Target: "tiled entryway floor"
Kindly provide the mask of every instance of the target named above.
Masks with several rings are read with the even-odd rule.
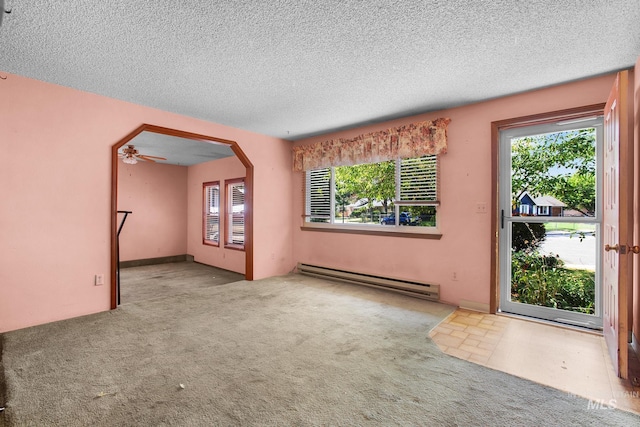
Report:
[[[458,309],[430,332],[430,336],[442,351],[453,356],[543,384],[580,396],[640,414],[640,364],[631,350],[630,353],[630,380],[621,380],[614,373],[603,336],[598,334],[500,315],[493,315]]]

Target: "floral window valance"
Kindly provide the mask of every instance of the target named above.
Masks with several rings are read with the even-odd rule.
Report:
[[[433,154],[445,154],[447,149],[447,128],[450,118],[441,118],[431,121],[423,121],[381,131],[360,135],[352,139],[334,139],[301,146],[293,147],[293,171],[303,171],[334,166],[344,166],[368,163],[374,163],[399,158],[410,158]]]

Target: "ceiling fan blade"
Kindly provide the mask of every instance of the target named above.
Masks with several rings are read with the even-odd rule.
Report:
[[[162,160],[167,160],[166,158],[157,156],[145,155],[139,155],[139,157],[143,157],[148,158]]]
[[[136,157],[140,160],[142,160],[150,162],[156,163],[156,161],[152,159],[148,158],[144,157],[146,156],[140,156],[140,155]]]

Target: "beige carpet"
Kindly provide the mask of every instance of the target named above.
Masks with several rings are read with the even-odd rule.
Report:
[[[158,298],[165,298],[187,293],[195,290],[244,280],[244,275],[194,262],[178,262],[125,268],[121,269],[121,304],[136,303]]]
[[[515,377],[445,355],[428,338],[429,330],[454,309],[448,306],[365,288],[294,275],[211,286],[192,286],[167,296],[124,305],[117,310],[4,334],[4,364],[7,385],[6,410],[0,417],[8,425],[60,425],[77,426],[169,425],[192,426],[215,425],[541,425],[588,425],[601,426],[640,425],[640,417],[617,410],[590,409],[586,400]]]

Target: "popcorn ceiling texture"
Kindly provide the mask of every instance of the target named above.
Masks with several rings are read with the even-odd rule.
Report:
[[[282,138],[293,140],[359,125],[441,109],[607,73],[632,66],[640,52],[640,8],[637,0],[608,0],[589,2],[546,0],[496,0],[488,2],[417,0],[357,1],[353,0],[187,1],[116,0],[99,2],[29,1],[6,0],[6,8],[13,12],[4,16],[0,34],[0,72],[13,73],[114,98]]]

